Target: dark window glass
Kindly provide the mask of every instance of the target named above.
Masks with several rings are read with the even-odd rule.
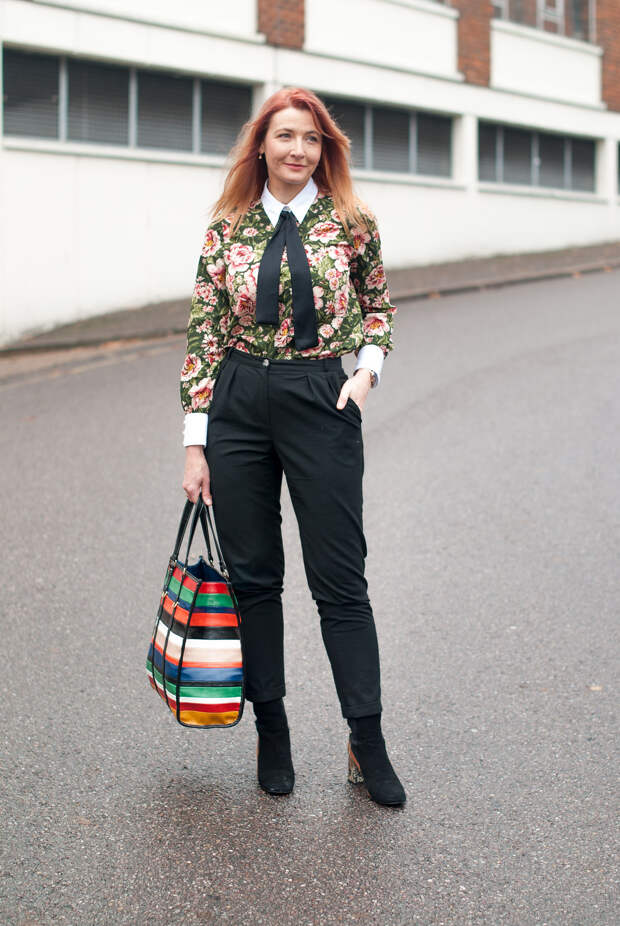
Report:
[[[417,173],[446,177],[451,176],[451,155],[452,119],[445,117],[419,113],[417,117]]]
[[[334,99],[324,100],[331,114],[341,129],[348,137],[351,143],[351,166],[361,168],[365,167],[364,146],[364,137],[365,109],[364,105],[344,100]]]
[[[377,170],[409,171],[409,129],[410,117],[408,112],[394,109],[384,109],[374,108],[373,113],[373,152],[372,167]]]
[[[210,81],[202,81],[201,151],[210,153],[227,154],[235,142],[242,126],[251,117],[251,88],[246,86],[238,86]]]
[[[58,56],[31,54],[4,48],[3,57],[3,75],[4,133],[49,138],[58,138],[59,60]]]
[[[531,144],[532,136],[530,132],[511,128],[504,128],[504,182],[518,184],[531,184],[532,180],[531,167]]]
[[[532,25],[535,25],[535,8],[532,10],[526,9],[525,0],[509,0],[508,9],[509,11],[508,18],[514,22]]]
[[[497,127],[493,124],[480,122],[478,130],[478,166],[479,180],[484,181],[497,181],[497,164],[496,160],[497,144]]]
[[[572,189],[579,191],[593,192],[595,188],[595,141],[584,139],[572,139]]]
[[[570,0],[566,11],[568,19],[566,33],[577,39],[587,41],[589,38],[588,20],[589,22],[588,0]]]
[[[68,127],[68,138],[73,140],[124,145],[128,144],[128,101],[129,73],[127,69],[82,61],[70,60],[68,64],[69,86]]]
[[[192,149],[192,112],[193,82],[191,78],[173,76],[145,71],[139,71],[138,76],[138,146],[171,149],[188,151]]]
[[[565,141],[563,137],[556,135],[539,133],[539,156],[540,160],[539,171],[539,182],[540,186],[564,188],[564,147]]]

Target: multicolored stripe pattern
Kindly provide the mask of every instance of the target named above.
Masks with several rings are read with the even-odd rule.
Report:
[[[168,705],[182,725],[194,727],[216,727],[231,726],[240,720],[244,704],[243,667],[238,612],[231,587],[220,573],[201,558],[185,571],[183,562],[174,561],[168,572],[147,657],[146,668],[151,685]]]

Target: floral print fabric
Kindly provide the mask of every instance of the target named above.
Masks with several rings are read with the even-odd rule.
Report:
[[[271,359],[290,359],[298,357],[332,357],[358,350],[364,344],[376,344],[387,354],[392,348],[392,316],[397,309],[391,305],[382,260],[379,232],[373,217],[366,214],[369,229],[352,228],[348,237],[329,196],[319,192],[298,228],[309,261],[317,319],[319,345],[300,351],[295,348],[293,323],[291,278],[285,249],[282,260],[279,299],[279,325],[258,325],[255,320],[256,287],[260,261],[274,229],[260,201],[253,203],[233,236],[226,220],[217,221],[207,229],[199,261],[187,332],[187,352],[181,374],[181,400],[185,412],[208,412],[215,383],[226,349],[230,347]]]

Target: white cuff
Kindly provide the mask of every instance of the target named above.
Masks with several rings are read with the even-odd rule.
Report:
[[[357,369],[364,368],[369,369],[375,373],[377,378],[377,385],[379,384],[381,372],[384,361],[384,355],[383,351],[378,345],[372,344],[364,344],[360,349],[357,357],[357,361],[354,373]]]
[[[206,446],[208,423],[208,413],[200,412],[186,413],[184,421],[184,431],[183,446],[199,445]]]

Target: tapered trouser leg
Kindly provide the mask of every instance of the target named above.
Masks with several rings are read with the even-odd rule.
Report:
[[[279,500],[281,477],[285,474],[299,526],[307,580],[319,612],[322,633],[344,717],[361,716],[381,712],[379,658],[375,627],[364,575],[366,548],[362,525],[363,452],[360,411],[351,399],[342,411],[335,408],[339,390],[346,377],[341,368],[314,359],[303,364],[278,360],[264,366],[232,351],[218,382],[210,416],[207,458],[210,466],[216,522],[241,609],[247,695],[250,700],[268,700],[284,693],[281,595],[283,571]]]
[[[249,701],[269,701],[285,695],[282,596],[284,571],[284,557],[282,544],[280,502],[282,471],[262,415],[262,395],[248,394],[234,382],[239,369],[227,364],[220,373],[209,418],[209,436],[206,455],[209,466],[215,519],[223,553],[239,605],[245,677],[245,695]]]
[[[357,717],[381,712],[379,656],[376,631],[364,574],[366,549],[362,523],[362,480],[364,467],[361,416],[358,406],[351,399],[342,411],[335,407],[346,374],[342,371],[319,371],[291,381],[276,373],[272,378],[271,401],[276,447],[282,462],[299,527],[307,582],[319,612],[322,636],[330,662],[343,717]]]

